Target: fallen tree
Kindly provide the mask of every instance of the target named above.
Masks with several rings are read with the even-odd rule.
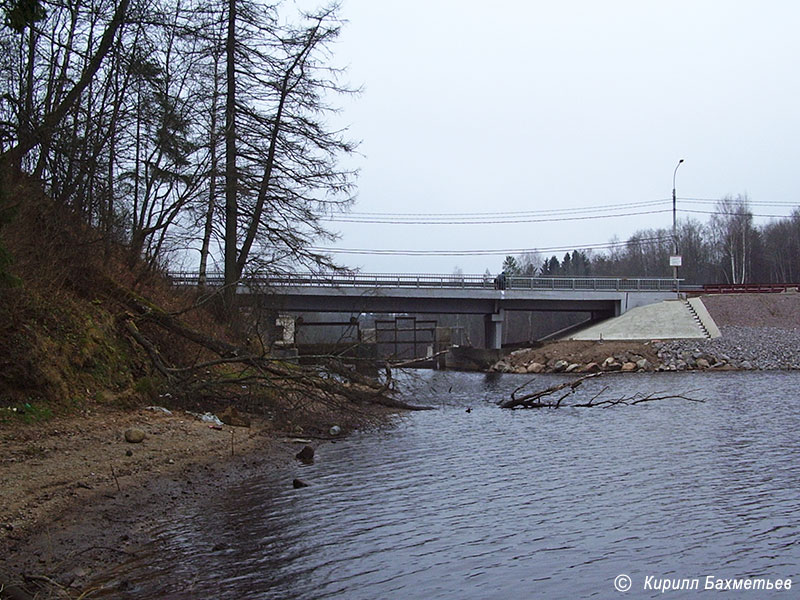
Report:
[[[360,404],[373,404],[403,410],[427,410],[431,407],[410,404],[396,398],[391,367],[387,362],[382,378],[374,378],[363,376],[334,357],[327,357],[312,366],[299,365],[281,358],[272,357],[262,348],[240,347],[190,327],[174,314],[167,312],[145,298],[107,278],[105,282],[106,291],[128,309],[116,318],[134,344],[142,348],[156,372],[163,376],[171,386],[182,394],[225,396],[234,402],[238,390],[259,387],[279,393],[298,407],[308,400],[315,400],[338,410],[355,407]],[[145,333],[144,328],[159,330],[161,334],[180,338],[199,350],[183,364],[172,364],[158,346],[157,342]]]
[[[564,403],[587,380],[600,377],[603,373],[594,373],[569,381],[560,383],[535,392],[517,395],[533,382],[533,378],[513,391],[510,398],[500,402],[498,407],[507,409],[522,408],[548,408],[557,409],[563,407],[593,408],[598,407],[606,408],[619,405],[633,405],[660,400],[675,399],[680,399],[693,402],[703,402],[703,400],[693,398],[685,395],[660,392],[645,393],[639,392],[630,396],[603,397],[605,393],[609,391],[609,387],[605,386],[587,401],[581,402]],[[555,396],[558,392],[563,392],[560,396]]]

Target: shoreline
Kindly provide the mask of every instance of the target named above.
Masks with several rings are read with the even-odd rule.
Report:
[[[290,470],[298,462],[295,455],[309,440],[314,447],[343,438],[307,438],[299,431],[296,437],[274,430],[265,418],[250,415],[251,428],[224,426],[217,430],[181,411],[168,415],[158,411],[141,410],[102,410],[94,415],[59,419],[14,430],[0,429],[4,450],[0,475],[4,509],[0,522],[0,598],[31,598],[38,592],[79,596],[96,575],[134,557],[151,540],[146,528],[153,515],[180,518],[215,494],[224,494],[227,487],[266,470]],[[137,425],[147,432],[143,443],[125,442],[124,430]],[[287,476],[286,487],[292,487],[292,478]]]

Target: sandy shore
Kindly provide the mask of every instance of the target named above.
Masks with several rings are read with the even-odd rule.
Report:
[[[0,584],[21,583],[32,593],[44,588],[43,598],[55,590],[78,597],[92,574],[135,555],[136,549],[149,541],[146,526],[155,514],[179,515],[197,502],[258,471],[291,468],[303,443],[273,430],[269,422],[255,417],[249,428],[223,426],[217,429],[182,412],[171,415],[143,409],[128,412],[107,410],[41,424],[0,429],[1,458],[0,483],[2,512],[0,519]],[[126,443],[123,432],[132,426],[144,430],[147,437],[140,443]],[[41,575],[54,579],[64,590],[36,581]],[[6,588],[0,598],[13,597]],[[313,439],[312,447],[323,442]],[[287,487],[292,485],[291,477],[287,477]]]

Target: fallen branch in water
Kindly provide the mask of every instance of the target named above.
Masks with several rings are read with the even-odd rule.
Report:
[[[599,407],[606,408],[619,405],[633,405],[660,400],[679,399],[694,402],[703,402],[705,401],[681,394],[669,394],[665,392],[637,393],[630,396],[623,396],[612,398],[602,398],[603,394],[608,391],[609,387],[604,387],[586,402],[574,402],[570,404],[563,404],[564,400],[574,393],[581,384],[588,379],[599,377],[602,373],[594,373],[574,380],[560,383],[541,390],[518,397],[517,394],[531,383],[532,379],[513,391],[510,399],[499,402],[500,408],[550,408],[571,407],[590,408]],[[556,399],[550,397],[555,393],[567,390]]]
[[[500,408],[541,408],[545,407],[552,408],[558,408],[566,397],[570,395],[586,380],[601,375],[601,373],[595,373],[566,382],[517,398],[516,394],[523,389],[533,381],[533,378],[513,391],[510,399],[504,401],[499,404]],[[540,402],[540,399],[565,389],[569,390],[556,403],[546,402]]]

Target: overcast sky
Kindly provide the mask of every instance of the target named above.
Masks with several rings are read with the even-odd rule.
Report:
[[[797,203],[800,198],[798,171],[800,51],[800,3],[787,0],[591,1],[343,0],[342,15],[348,22],[335,49],[335,63],[349,67],[349,81],[365,89],[359,97],[344,102],[342,116],[354,138],[362,141],[356,213],[507,213],[639,203],[671,199],[673,171],[680,157],[686,160],[677,173],[678,207],[709,211],[712,206],[683,203],[680,198],[713,198],[747,193],[753,202]],[[343,237],[333,246],[344,249],[421,250],[488,250],[576,247],[623,238],[640,228],[672,227],[671,202],[626,211],[668,210],[654,214],[558,222],[446,226],[330,223]],[[336,253],[339,262],[373,272],[451,272],[458,266],[466,273],[498,272],[504,256],[376,256]],[[755,213],[788,215],[790,207],[753,206]]]

